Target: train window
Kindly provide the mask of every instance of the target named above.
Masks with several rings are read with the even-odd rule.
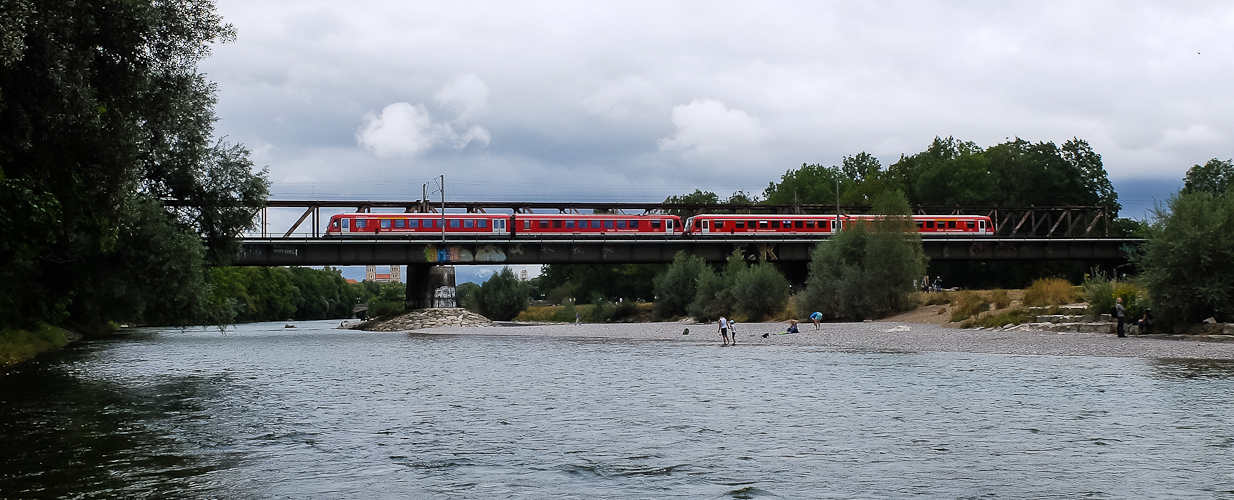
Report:
[[[615,222],[611,220],[607,220],[605,221],[604,222],[604,227],[607,229],[612,229],[613,227],[613,222]]]
[[[661,221],[657,220],[653,220],[652,222],[651,220],[651,227],[654,229],[660,229],[661,227]]]
[[[781,225],[780,221],[771,221],[771,228],[776,229],[780,229]]]
[[[461,222],[457,219],[453,219],[449,221],[449,227],[454,228],[458,228],[460,224],[458,223]]]
[[[477,220],[477,227],[482,228],[487,228],[487,220]]]
[[[627,221],[623,220],[618,220],[616,224],[618,229],[625,229],[627,224]]]
[[[531,222],[527,220],[524,220],[524,229],[530,229],[531,226]]]
[[[935,222],[931,220],[932,221],[926,221],[926,228],[929,229],[934,229],[935,227]]]
[[[954,221],[947,221],[947,228],[950,229],[955,229],[956,227],[956,221],[952,220]]]
[[[419,220],[417,219],[412,219],[407,221],[407,227],[410,228],[418,228],[419,226]]]
[[[629,222],[629,227],[633,229],[638,229],[639,227],[639,221],[637,220],[633,220]]]
[[[366,221],[362,219],[358,219],[356,220],[355,221],[355,227],[358,228],[362,228],[366,227],[365,224]]]
[[[463,221],[463,227],[466,228],[473,228],[474,226],[474,220],[468,219],[467,219]]]
[[[753,229],[757,227],[757,223],[754,221],[747,221],[747,226],[749,229]]]
[[[575,221],[573,220],[569,220],[565,221],[565,228],[569,228],[571,229],[575,227]]]
[[[799,229],[805,227],[804,225],[804,221],[795,221],[794,223],[794,227]]]
[[[758,228],[760,229],[764,229],[768,228],[768,222],[766,221],[759,221],[758,224]]]
[[[924,227],[924,222],[922,221],[916,221],[917,228],[920,229]]]
[[[735,221],[734,226],[735,224],[735,228],[744,228],[745,226],[745,222],[743,221]]]
[[[550,226],[549,225],[548,221],[542,220],[538,222],[538,227],[541,228],[547,228]]]
[[[379,223],[380,227],[380,228],[387,229],[392,227],[392,223],[390,219],[380,219]]]
[[[673,229],[674,225],[673,220],[670,219],[666,221],[666,228],[669,229]]]
[[[966,227],[969,229],[972,229],[976,226],[975,225],[974,221],[967,221],[966,223]]]
[[[722,220],[719,220],[715,221],[715,227],[716,229],[720,229],[724,228],[724,221]]]
[[[552,227],[558,229],[562,228],[563,226],[563,221],[559,220],[556,220],[552,221]]]
[[[331,224],[331,227],[337,228],[339,227],[339,223],[338,220],[334,220]]]
[[[815,228],[816,226],[816,222],[814,221],[805,221],[805,227],[808,228]]]
[[[404,228],[406,224],[406,221],[402,219],[394,220],[394,224],[396,228]]]
[[[602,221],[594,220],[592,221],[591,222],[591,227],[597,229],[601,228]]]

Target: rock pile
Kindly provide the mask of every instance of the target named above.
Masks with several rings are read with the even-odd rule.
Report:
[[[481,327],[496,326],[491,320],[462,308],[431,308],[415,310],[397,317],[384,321],[373,320],[360,324],[356,329],[371,331],[405,331],[439,327]]]

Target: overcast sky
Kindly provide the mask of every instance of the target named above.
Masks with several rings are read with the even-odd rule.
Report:
[[[1227,2],[874,2],[551,2],[259,1],[220,0],[219,13],[239,31],[235,42],[219,46],[201,67],[218,86],[218,133],[252,148],[254,162],[269,167],[274,199],[418,199],[424,182],[445,174],[447,199],[531,201],[657,201],[698,188],[726,195],[738,190],[758,193],[787,170],[805,163],[838,164],[844,155],[870,151],[886,165],[927,147],[933,137],[950,135],[987,147],[1012,137],[1060,143],[1074,137],[1085,139],[1100,153],[1125,205],[1139,207],[1172,193],[1191,164],[1234,156],[1234,43],[1234,4]]]

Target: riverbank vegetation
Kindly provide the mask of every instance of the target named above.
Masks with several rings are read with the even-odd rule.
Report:
[[[43,352],[61,347],[68,343],[68,339],[64,330],[46,324],[36,328],[26,329],[4,328],[0,329],[0,367],[7,367],[23,361]]]
[[[249,226],[268,193],[265,174],[250,162],[246,148],[213,137],[215,87],[197,67],[214,44],[232,40],[236,33],[216,13],[211,2],[101,1],[87,2],[0,2],[0,122],[0,263],[0,328],[29,332],[32,344],[47,340],[51,324],[87,334],[105,333],[119,324],[189,325],[224,321],[227,311],[211,306],[211,267],[226,264],[238,249],[237,235]]]

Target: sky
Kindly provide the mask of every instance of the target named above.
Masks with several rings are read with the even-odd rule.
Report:
[[[1234,43],[1234,4],[1227,2],[948,1],[756,2],[585,2],[219,1],[217,11],[238,30],[236,41],[217,46],[199,68],[218,86],[216,133],[251,148],[253,162],[269,169],[272,199],[418,199],[425,188],[440,197],[435,179],[445,175],[445,198],[456,201],[588,201],[655,202],[699,188],[726,196],[740,189],[757,195],[787,171],[804,163],[838,165],[844,156],[869,151],[885,165],[926,148],[935,136],[951,136],[987,147],[1012,138],[1060,143],[1078,136],[1099,152],[1129,217],[1145,218],[1148,209],[1180,188],[1182,175],[1194,164],[1234,155]]]

